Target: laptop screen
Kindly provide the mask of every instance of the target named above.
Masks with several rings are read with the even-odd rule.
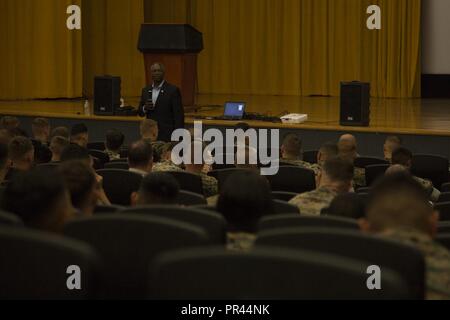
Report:
[[[241,102],[227,102],[225,105],[225,109],[224,116],[227,117],[237,118],[241,119],[244,117],[245,111],[245,107],[246,107],[245,103]]]

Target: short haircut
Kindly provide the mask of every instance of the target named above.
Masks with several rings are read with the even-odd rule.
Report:
[[[429,227],[429,219],[434,212],[428,200],[428,196],[422,185],[417,182],[409,173],[398,173],[385,176],[376,183],[371,190],[367,210],[367,218],[373,232],[382,232],[389,229],[404,228],[411,228],[425,232],[430,232]]]
[[[58,128],[54,128],[51,133],[51,137],[59,136],[63,137],[67,139],[70,139],[70,133],[67,127],[56,127]]]
[[[36,128],[42,129],[47,128],[51,127],[50,126],[48,119],[44,118],[35,118],[32,123],[32,126]]]
[[[84,124],[76,124],[72,127],[71,132],[71,136],[76,136],[80,134],[86,134],[88,133],[88,129],[86,125]]]
[[[154,120],[150,119],[146,119],[142,121],[140,125],[140,130],[141,134],[150,134],[153,129],[157,129],[158,127],[158,123]]]
[[[338,156],[339,152],[339,151],[338,147],[336,143],[335,143],[330,142],[326,143],[320,147],[320,152],[324,154],[328,157],[334,157]]]
[[[2,207],[3,210],[16,214],[24,221],[25,225],[33,227],[39,227],[45,222],[48,217],[49,212],[66,190],[61,176],[56,172],[49,173],[48,169],[40,168],[35,168],[30,171],[17,174],[11,182],[7,186],[4,192]]]
[[[153,160],[153,149],[151,144],[143,140],[135,142],[130,146],[128,153],[128,159],[130,167],[134,167],[147,166],[149,162]]]
[[[2,128],[10,130],[11,129],[17,128],[20,124],[19,118],[10,116],[5,116],[0,119],[0,125]]]
[[[340,157],[334,157],[325,161],[322,169],[326,174],[332,181],[344,182],[348,182],[353,180],[354,174],[354,165],[349,161]]]
[[[61,155],[61,162],[73,161],[74,160],[86,161],[90,161],[91,159],[89,152],[87,149],[75,144],[69,144],[63,151]]]
[[[120,150],[124,143],[125,139],[125,137],[123,133],[116,129],[111,129],[113,130],[108,130],[106,134],[106,147],[107,149],[112,151],[116,151]]]
[[[329,208],[322,210],[322,214],[325,215],[354,219],[360,219],[365,217],[365,203],[357,194],[353,193],[348,193],[346,194],[338,195],[330,204]]]
[[[8,159],[8,147],[6,144],[2,143],[0,143],[0,170],[4,169],[7,163]]]
[[[257,230],[257,226],[260,219],[263,216],[274,214],[274,209],[270,186],[268,180],[264,177],[253,171],[249,170],[245,170],[231,175],[225,182],[221,190],[217,205],[217,209],[225,218],[228,223],[228,229],[232,232],[246,232],[255,233]]]
[[[401,165],[406,166],[411,163],[409,162],[412,160],[413,156],[412,152],[406,148],[402,147],[400,147],[395,149],[392,153],[392,164],[395,165],[397,164]]]
[[[75,208],[79,209],[86,200],[96,183],[96,178],[92,168],[88,166],[85,162],[79,161],[69,161],[62,164],[58,167],[58,170],[61,175],[70,194],[72,204]]]
[[[52,138],[50,144],[51,151],[58,154],[62,154],[62,153],[66,147],[67,148],[70,144],[70,142],[67,138],[60,136],[56,136]]]
[[[139,192],[140,204],[143,205],[168,204],[175,204],[180,190],[180,186],[177,180],[171,175],[167,173],[159,172],[154,172],[147,175],[142,181]]]
[[[165,67],[162,63],[158,62],[154,63],[151,65],[151,69],[152,68],[156,65],[157,65],[161,68],[164,73],[165,71]]]
[[[10,159],[14,161],[23,160],[24,156],[35,149],[32,142],[30,139],[20,136],[16,136],[18,137],[13,138],[9,144],[8,151]]]
[[[402,141],[400,137],[396,136],[389,136],[386,138],[386,142],[394,143],[400,146],[401,144],[402,146]]]
[[[284,137],[282,145],[284,149],[287,153],[291,155],[300,157],[302,154],[302,141],[300,137],[297,134],[293,133],[289,133]]]

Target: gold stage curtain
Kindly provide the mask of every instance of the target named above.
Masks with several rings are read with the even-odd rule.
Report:
[[[139,28],[144,21],[144,0],[0,0],[0,99],[70,98],[93,94],[93,79],[95,75],[111,74],[122,77],[122,96],[138,96],[145,83],[145,74],[143,58],[137,47]],[[66,26],[66,9],[71,4],[80,5],[82,10],[82,31],[69,31]]]
[[[420,54],[421,22],[421,0],[206,0],[145,0],[146,22],[165,23],[190,23],[204,33],[205,50],[199,56],[199,91],[205,94],[260,94],[283,95],[339,95],[339,82],[357,80],[371,82],[373,97],[420,97],[421,58]],[[378,4],[382,11],[382,29],[371,31],[366,26],[368,5]]]
[[[122,97],[139,96],[145,84],[144,58],[137,48],[140,27],[144,20],[144,0],[83,0],[83,73],[84,95],[93,96],[93,82],[96,75],[109,75],[122,76]]]
[[[82,76],[81,35],[80,31],[69,31],[66,26],[66,8],[72,4],[80,4],[81,0],[0,0],[0,99],[24,99],[41,98],[80,97],[82,90]]]

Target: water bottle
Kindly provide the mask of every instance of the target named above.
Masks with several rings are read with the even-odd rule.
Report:
[[[90,116],[90,107],[89,102],[90,101],[86,100],[84,106],[84,113],[86,116]]]

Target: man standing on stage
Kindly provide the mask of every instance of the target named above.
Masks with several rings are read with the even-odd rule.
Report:
[[[170,84],[164,80],[165,74],[165,67],[160,63],[156,63],[152,65],[151,70],[153,85],[143,88],[139,110],[139,115],[142,117],[146,116],[149,119],[155,120],[158,124],[159,132],[158,141],[170,142],[172,134],[176,129],[184,128],[184,112],[180,90],[175,86]]]

